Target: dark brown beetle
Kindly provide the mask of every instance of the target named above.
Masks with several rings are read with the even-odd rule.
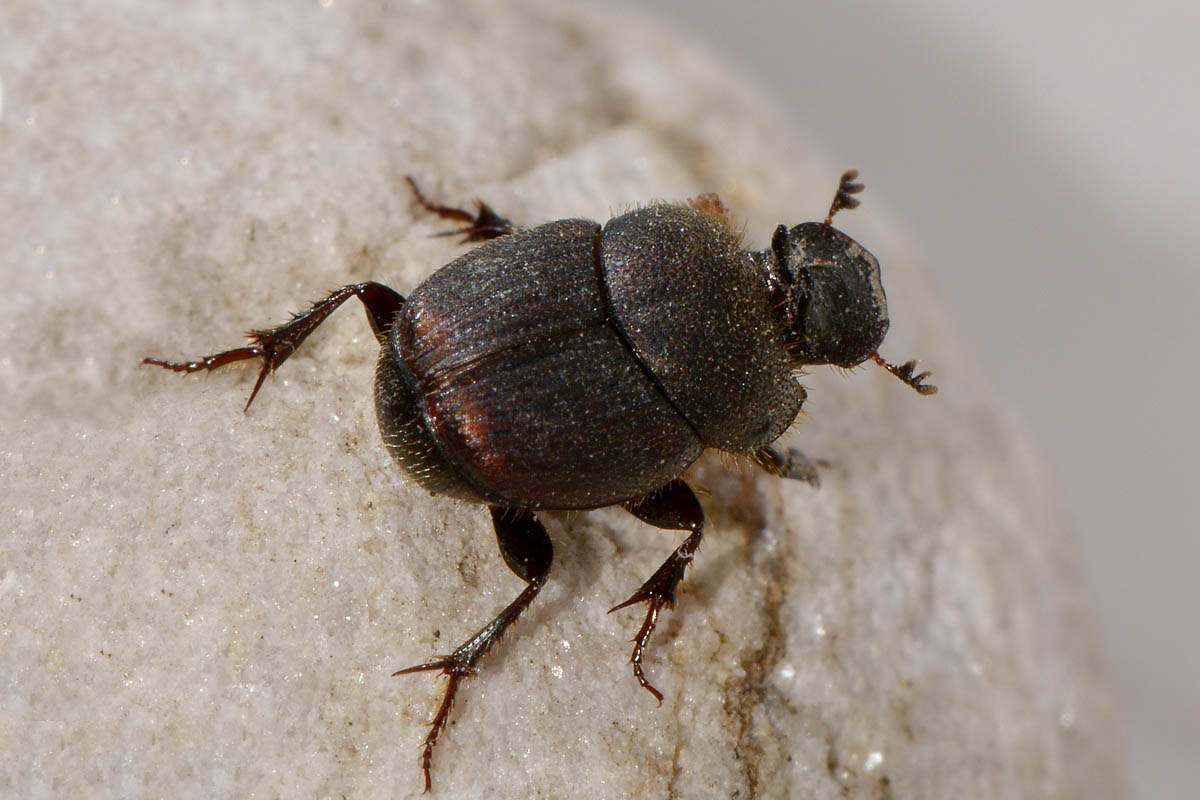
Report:
[[[793,373],[805,365],[828,364],[849,368],[871,359],[923,394],[935,392],[911,362],[893,367],[876,353],[889,324],[877,259],[830,224],[838,209],[857,207],[856,171],[845,172],[824,222],[777,227],[768,250],[747,252],[716,195],[705,195],[686,205],[655,204],[613,218],[603,226],[588,219],[568,219],[520,230],[481,202],[478,214],[429,202],[409,179],[418,202],[431,213],[462,222],[465,241],[488,241],[433,274],[406,299],[375,281],[348,285],[276,329],[251,331],[252,345],[181,363],[148,358],[143,362],[181,372],[211,370],[240,360],[263,359],[247,410],[264,381],[330,313],[352,296],[361,300],[381,348],[375,390],[378,424],[393,457],[428,491],[488,504],[501,552],[509,568],[529,584],[514,601],[450,655],[394,673],[440,670],[449,680],[423,747],[422,767],[428,792],[432,752],[461,682],[539,592],[552,565],[552,545],[535,509],[592,509],[618,504],[654,527],[691,531],[687,539],[631,597],[611,610],[645,602],[646,618],[635,638],[631,662],[638,684],[663,701],[642,671],[642,654],[662,608],[672,606],[676,589],[701,541],[704,515],[696,496],[680,476],[708,447],[751,456],[773,474],[816,482],[816,467],[798,451],[772,446],[796,418],[806,395]]]

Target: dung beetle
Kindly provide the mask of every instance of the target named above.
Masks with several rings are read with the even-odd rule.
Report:
[[[264,382],[337,307],[353,296],[361,301],[381,349],[374,382],[377,420],[385,445],[400,465],[429,492],[487,504],[504,561],[528,585],[509,605],[452,653],[393,674],[439,670],[449,678],[422,749],[425,791],[431,788],[431,758],[461,682],[536,596],[549,574],[553,548],[536,510],[594,509],[618,504],[653,527],[691,533],[652,576],[615,610],[645,602],[645,619],[633,642],[631,665],[638,684],[663,701],[642,670],[643,654],[661,609],[673,606],[676,589],[701,542],[705,514],[692,489],[679,477],[708,447],[750,456],[772,474],[816,483],[816,468],[802,453],[772,444],[791,426],[807,394],[794,375],[803,366],[825,364],[850,368],[872,359],[923,395],[936,392],[912,362],[891,366],[877,352],[890,324],[877,259],[830,223],[839,210],[858,206],[857,171],[843,173],[825,221],[777,227],[767,250],[746,251],[717,195],[703,195],[685,204],[652,203],[599,224],[588,219],[565,219],[522,230],[481,202],[476,213],[430,202],[409,177],[415,200],[427,211],[465,225],[447,232],[481,244],[427,278],[407,299],[375,281],[346,285],[279,327],[249,331],[250,345],[182,363],[146,358],[143,363],[190,373],[261,358],[247,410]]]

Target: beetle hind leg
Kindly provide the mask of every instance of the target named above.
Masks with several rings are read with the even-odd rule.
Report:
[[[479,200],[478,211],[474,214],[461,208],[435,203],[427,198],[410,175],[405,177],[417,203],[425,210],[445,219],[466,223],[463,227],[435,234],[435,236],[450,236],[461,235],[463,243],[484,241],[513,233],[517,228],[512,222],[496,213],[488,204]]]
[[[295,315],[289,322],[271,329],[249,331],[250,346],[233,349],[189,361],[175,362],[149,357],[142,359],[142,364],[156,366],[177,372],[189,373],[214,370],[239,361],[261,358],[262,363],[255,385],[243,411],[248,410],[269,373],[273,372],[289,358],[301,344],[330,314],[351,297],[358,297],[363,304],[373,330],[381,343],[385,340],[396,314],[404,302],[404,298],[388,287],[372,281],[345,286],[319,301],[306,311]]]
[[[663,695],[645,677],[642,662],[646,644],[656,626],[660,610],[674,606],[676,589],[701,542],[704,519],[703,509],[691,488],[683,480],[675,479],[661,489],[646,496],[623,504],[627,510],[646,523],[666,530],[690,530],[691,534],[631,597],[611,609],[609,613],[643,602],[647,603],[647,611],[643,624],[633,640],[634,645],[630,660],[635,678],[642,687],[652,694],[661,706]]]
[[[532,601],[546,581],[553,557],[552,544],[544,527],[531,511],[505,509],[493,507],[491,511],[501,553],[510,569],[527,582],[526,588],[493,619],[450,654],[422,664],[396,671],[392,676],[438,670],[448,678],[441,702],[430,724],[430,729],[424,741],[421,763],[425,781],[425,792],[430,792],[432,753],[440,735],[445,728],[460,684],[466,677],[476,674],[478,663]]]

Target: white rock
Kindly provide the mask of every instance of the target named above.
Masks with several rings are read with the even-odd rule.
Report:
[[[452,648],[517,593],[481,508],[428,497],[395,469],[378,441],[370,398],[375,347],[358,307],[337,313],[242,414],[251,370],[183,378],[138,366],[141,356],[191,357],[238,344],[242,330],[270,325],[342,284],[374,277],[404,292],[462,251],[411,203],[402,177],[410,172],[446,202],[482,197],[520,222],[608,214],[639,202],[718,190],[759,247],[775,224],[821,217],[842,164],[831,164],[764,98],[703,51],[631,14],[542,3],[241,4],[96,3],[56,15],[31,0],[8,0],[1,11],[0,104],[0,391],[0,509],[9,523],[0,534],[0,793],[13,796],[397,797],[420,793],[419,746],[441,685],[428,675],[390,678],[390,672]],[[920,257],[869,190],[863,207],[839,222],[881,258],[895,323],[884,350],[894,361],[920,356],[943,392],[923,400],[878,369],[808,375],[810,403],[793,442],[830,463],[819,491],[709,459],[694,471],[712,524],[676,609],[659,628],[646,667],[667,698],[660,709],[633,681],[626,660],[639,612],[604,613],[643,581],[679,540],[617,511],[545,516],[558,553],[550,585],[465,691],[434,761],[435,792],[442,797],[1106,797],[1121,792],[1111,707],[1070,543],[1037,450],[979,375],[919,265]]]

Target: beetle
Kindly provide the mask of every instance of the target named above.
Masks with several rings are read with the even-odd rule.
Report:
[[[385,445],[400,466],[429,492],[488,505],[501,555],[526,586],[510,604],[450,654],[393,673],[441,671],[448,679],[421,751],[425,790],[430,791],[432,755],[461,683],[537,595],[547,579],[553,555],[551,541],[536,512],[621,506],[653,527],[689,532],[687,538],[629,598],[609,611],[645,603],[645,618],[634,639],[630,661],[636,681],[661,704],[663,696],[645,677],[642,657],[662,609],[673,606],[677,589],[702,540],[704,509],[681,475],[709,447],[749,456],[774,475],[817,483],[816,467],[802,452],[774,444],[795,419],[807,394],[794,375],[803,366],[827,364],[849,369],[871,359],[923,395],[937,392],[913,361],[893,366],[877,353],[890,324],[877,259],[831,223],[838,211],[858,206],[857,170],[844,172],[824,221],[777,227],[766,250],[747,251],[717,195],[702,195],[685,204],[652,203],[601,223],[569,218],[522,230],[481,201],[476,212],[431,202],[408,177],[415,200],[424,210],[464,225],[445,233],[479,245],[430,276],[406,298],[374,281],[346,285],[278,327],[248,332],[249,345],[188,362],[144,358],[143,363],[185,373],[213,370],[240,361],[259,359],[262,363],[244,411],[248,411],[264,382],[334,310],[351,297],[360,299],[380,348],[375,381],[376,418]]]

